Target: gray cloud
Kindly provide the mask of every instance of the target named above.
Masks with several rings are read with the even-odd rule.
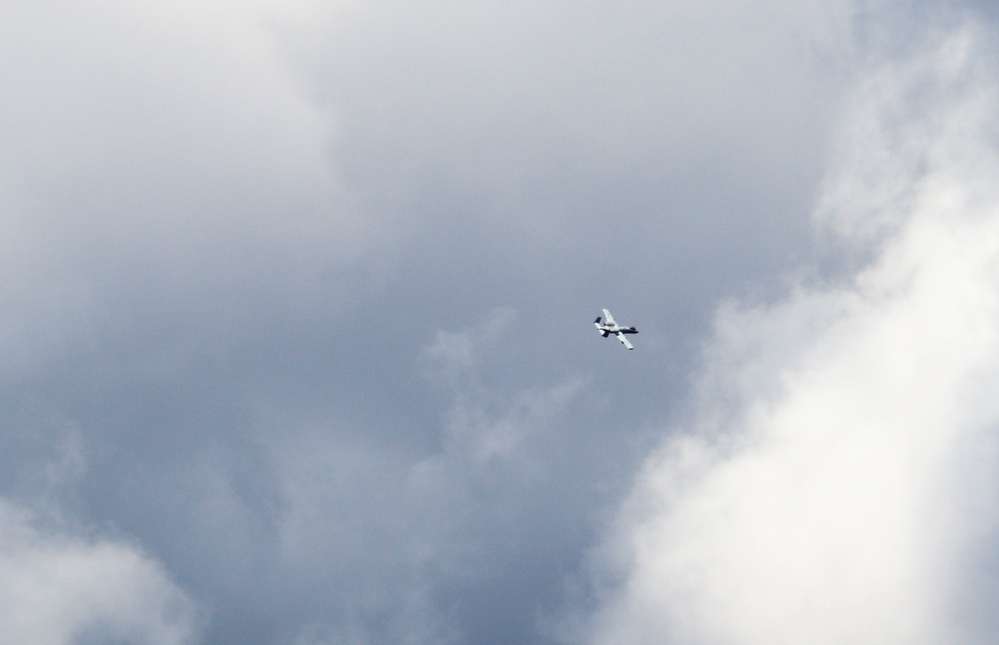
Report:
[[[686,414],[692,377],[718,301],[738,295],[772,302],[786,292],[789,270],[845,279],[848,251],[814,242],[810,219],[844,94],[870,58],[898,56],[911,28],[880,3],[629,3],[536,4],[229,2],[143,4],[12,3],[0,10],[0,59],[9,91],[0,111],[0,403],[1,495],[22,507],[128,537],[136,565],[206,618],[203,642],[554,642],[563,610],[585,616],[601,597],[583,582],[585,558],[669,422]],[[788,340],[751,329],[773,325],[807,348],[815,334],[795,319],[811,306],[817,323],[826,319],[823,299],[807,295],[790,305],[721,315],[748,352],[731,388],[781,372]],[[642,329],[635,353],[598,340],[589,323],[603,305]],[[843,179],[832,174],[823,213],[850,229]],[[884,159],[843,146],[839,168],[862,167],[877,186]],[[895,146],[889,128],[880,147]]]

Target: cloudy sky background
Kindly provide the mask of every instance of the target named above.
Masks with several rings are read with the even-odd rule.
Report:
[[[999,480],[999,141],[996,11],[984,3],[774,2],[348,2],[236,0],[69,3],[8,1],[0,10],[0,270],[0,641],[39,643],[726,643],[991,643],[997,639],[996,486]],[[641,330],[633,353],[595,335],[590,323],[603,306]]]

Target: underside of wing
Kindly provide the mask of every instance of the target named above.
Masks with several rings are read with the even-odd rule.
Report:
[[[612,326],[616,325],[615,321],[608,309],[602,309],[604,315],[605,321],[605,325]]]
[[[617,336],[620,341],[630,350],[634,349],[633,345],[631,344],[623,333],[618,333]]]

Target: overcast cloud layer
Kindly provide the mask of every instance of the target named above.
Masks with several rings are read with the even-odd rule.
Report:
[[[0,640],[22,642],[275,643],[987,643],[996,640],[994,563],[999,300],[999,210],[994,9],[869,2],[532,3],[232,1],[106,2],[12,2],[0,7],[0,64],[7,89],[0,110],[0,592],[5,599]],[[590,323],[603,306],[640,330],[633,353],[595,335]]]

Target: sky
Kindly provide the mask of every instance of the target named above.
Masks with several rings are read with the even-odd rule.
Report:
[[[999,130],[999,15],[989,2],[924,0],[520,2],[270,0],[12,1],[0,8],[0,361],[0,641],[47,644],[677,644],[712,645],[993,643],[999,638],[999,513]],[[633,352],[595,334],[591,323],[604,306],[639,331]]]

